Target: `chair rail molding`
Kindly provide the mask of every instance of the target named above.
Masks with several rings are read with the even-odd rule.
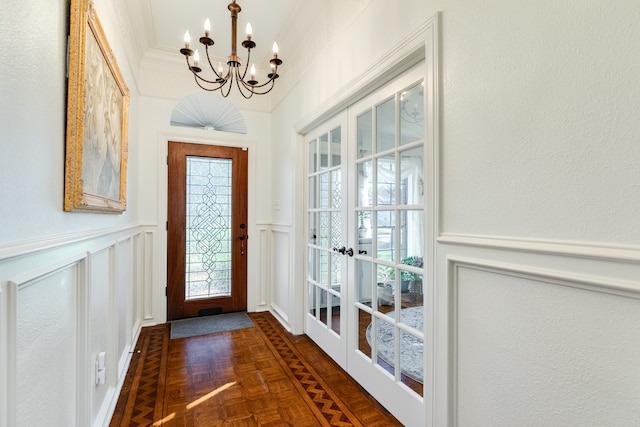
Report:
[[[595,259],[606,261],[613,261],[635,263],[640,263],[640,246],[606,244],[593,242],[569,241],[542,239],[514,238],[498,236],[471,235],[448,233],[441,233],[437,240],[438,243],[443,244],[515,251]]]

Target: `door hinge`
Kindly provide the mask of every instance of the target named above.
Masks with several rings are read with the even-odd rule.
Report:
[[[166,231],[168,231],[168,221],[166,221]]]
[[[167,154],[166,159],[166,163],[168,166],[169,161],[169,157]]]
[[[165,287],[165,296],[168,296],[168,287]]]

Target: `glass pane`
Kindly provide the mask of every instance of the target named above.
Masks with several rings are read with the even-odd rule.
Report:
[[[371,305],[372,297],[372,263],[368,261],[356,260],[357,276],[357,283],[356,294],[357,301],[364,304]]]
[[[319,187],[320,185],[319,192],[320,196],[319,207],[322,208],[329,208],[329,183],[328,181],[329,177],[329,173],[324,173],[318,176],[319,180]]]
[[[328,168],[329,154],[328,134],[324,134],[318,138],[319,143],[320,165],[320,170],[324,170]]]
[[[335,170],[331,172],[331,208],[340,208],[342,204],[341,184],[341,170]]]
[[[381,152],[395,147],[395,101],[393,97],[376,108],[376,152]]]
[[[373,205],[373,177],[372,162],[368,161],[358,165],[357,202],[357,207],[368,207]]]
[[[396,201],[395,194],[396,178],[395,155],[391,155],[382,157],[376,160],[377,170],[376,169],[377,175],[376,177],[377,181],[376,186],[377,196],[376,195],[377,205],[384,205],[386,206],[395,205]]]
[[[331,220],[331,229],[330,231],[331,235],[331,239],[330,248],[340,248],[342,245],[342,237],[341,233],[342,221],[342,217],[341,212],[330,212]]]
[[[376,318],[376,343],[377,363],[392,375],[395,375],[395,328],[393,324],[384,320]]]
[[[308,217],[309,215],[308,224],[308,242],[311,244],[316,244],[317,242],[317,238],[318,226],[316,220],[318,215],[314,212],[309,212]]]
[[[309,173],[313,173],[317,171],[317,144],[315,139],[309,142]]]
[[[338,291],[339,291],[340,287],[341,271],[342,260],[344,259],[342,255],[335,252],[330,252],[331,260],[330,283],[331,287]]]
[[[424,103],[423,99],[424,87],[422,82],[401,93],[400,99],[400,145],[407,144],[424,138]]]
[[[400,242],[401,264],[410,265],[415,267],[422,268],[424,249],[423,245],[424,241],[423,216],[423,211],[419,210],[402,210],[397,212],[400,218]]]
[[[331,131],[330,135],[331,143],[331,166],[337,166],[341,164],[341,130],[339,127]]]
[[[325,290],[320,289],[320,305],[318,313],[319,313],[319,321],[326,325],[328,322],[328,309],[330,306],[330,294]]]
[[[315,254],[316,250],[313,248],[308,248],[308,271],[307,275],[309,280],[317,281],[317,274],[316,259]]]
[[[312,209],[317,208],[316,193],[317,195],[316,186],[316,178],[315,176],[313,177],[309,177],[308,184],[309,201],[308,199],[309,208]]]
[[[372,111],[370,110],[357,118],[357,146],[358,150],[357,157],[362,158],[368,156],[372,154]]]
[[[377,265],[377,306],[379,311],[384,312],[388,312],[393,309],[395,298],[395,268],[382,265]]]
[[[330,252],[323,250],[318,250],[319,260],[319,278],[318,283],[323,287],[328,287],[330,278],[329,273]]]
[[[331,318],[330,328],[339,335],[340,333],[340,327],[341,305],[341,298],[335,295],[332,295],[332,299]]]
[[[400,152],[400,183],[401,187],[400,196],[400,204],[414,204],[416,205],[424,203],[424,189],[423,158],[423,146]]]
[[[417,309],[421,310],[424,304],[423,275],[415,274],[408,282],[407,292],[402,295],[402,301],[401,305],[403,314],[405,309]],[[412,323],[405,323],[408,325],[423,333],[422,315],[420,315],[420,321],[418,324],[417,320],[412,319]]]
[[[326,248],[330,247],[329,246],[329,212],[319,212],[319,231],[317,245]]]
[[[358,311],[358,349],[368,357],[371,358],[371,341],[371,321],[372,317],[370,313],[369,313],[360,309]]]
[[[375,213],[377,218],[376,227],[376,257],[385,260],[395,262],[395,211],[379,211]]]
[[[231,238],[232,208],[231,198],[232,192],[232,159],[187,157],[186,200],[186,245],[185,300],[231,295],[231,275],[232,242]]]
[[[408,386],[419,395],[423,396],[423,371],[424,351],[423,340],[401,329],[400,334],[400,359],[401,381]]]
[[[372,225],[371,221],[372,215],[372,211],[357,211],[358,223],[358,254],[363,256],[372,257]]]
[[[310,314],[315,317],[316,313],[316,286],[310,283],[308,283],[308,304],[309,314]]]

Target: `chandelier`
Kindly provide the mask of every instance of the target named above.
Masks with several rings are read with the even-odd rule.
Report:
[[[200,59],[198,50],[193,51],[190,47],[191,38],[187,29],[184,38],[185,47],[179,50],[185,57],[189,70],[193,73],[194,79],[198,86],[207,91],[214,91],[219,90],[223,97],[228,96],[235,81],[239,91],[247,100],[255,94],[263,95],[269,93],[274,86],[276,80],[279,76],[277,72],[278,66],[282,65],[282,60],[278,58],[278,47],[276,43],[273,44],[273,57],[270,61],[271,71],[267,76],[268,80],[262,83],[256,80],[256,72],[254,63],[249,71],[249,78],[246,80],[252,49],[256,47],[256,43],[251,40],[252,34],[251,24],[247,24],[246,31],[246,40],[242,41],[242,46],[247,49],[247,60],[243,68],[236,49],[237,41],[237,18],[241,8],[234,0],[228,6],[231,16],[231,53],[227,61],[227,69],[224,73],[222,62],[218,63],[217,70],[213,64],[209,52],[209,48],[214,45],[214,40],[210,38],[211,24],[208,17],[204,22],[204,36],[199,38],[199,42],[204,46],[207,61],[213,73],[212,77],[206,78],[201,75],[202,69],[199,65]]]

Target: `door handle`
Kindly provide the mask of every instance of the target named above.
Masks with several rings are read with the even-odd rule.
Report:
[[[239,240],[244,240],[248,237],[246,236],[243,234],[242,233],[239,237]]]
[[[343,254],[346,253],[349,257],[353,257],[354,253],[353,249],[351,248],[350,248],[343,253]]]

